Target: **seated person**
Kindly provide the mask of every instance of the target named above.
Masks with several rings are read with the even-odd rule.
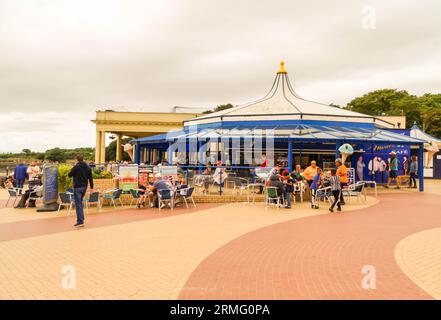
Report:
[[[291,173],[291,177],[293,178],[295,182],[300,182],[304,180],[305,179],[301,171],[301,167],[299,164],[295,166],[295,170]]]
[[[158,194],[158,190],[170,190],[170,187],[169,182],[163,179],[162,178],[160,174],[156,174],[155,177],[156,181],[150,186],[148,188],[151,192],[151,194],[149,194],[151,202],[152,202],[155,208],[159,208]]]
[[[35,200],[33,199],[29,199],[31,193],[35,192],[34,197],[35,195],[38,197],[42,197],[43,193],[43,186],[42,184],[34,186],[34,187],[27,190],[22,194],[20,200],[16,206],[14,207],[17,208],[26,208],[26,204],[29,200],[28,207],[36,207]]]
[[[7,190],[7,188],[11,188],[15,187],[14,182],[14,180],[12,176],[9,176],[4,183],[4,186]]]
[[[283,183],[281,181],[278,175],[279,174],[272,174],[270,177],[269,182],[269,186],[272,187],[276,187],[277,189],[277,194],[280,198],[285,192],[285,187]]]
[[[228,175],[225,168],[220,168],[221,165],[222,167],[222,161],[218,161],[217,165],[218,167],[215,171],[213,177],[214,181],[218,184],[221,184],[221,178],[222,180],[222,185],[228,176]]]

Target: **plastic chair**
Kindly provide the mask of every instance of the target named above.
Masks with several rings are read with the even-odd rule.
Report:
[[[101,211],[102,205],[101,207],[100,197],[100,193],[99,191],[95,191],[97,192],[90,193],[88,198],[83,200],[85,201],[84,202],[86,209],[87,214],[89,211],[89,206],[95,204],[97,205],[97,210],[100,211]]]
[[[109,199],[111,202],[115,210],[116,208],[117,210],[116,201],[119,201],[120,204],[122,208],[123,206],[123,204],[120,198],[120,197],[122,193],[122,189],[114,189],[109,191],[112,193],[108,194],[105,194],[101,197],[104,199]]]
[[[194,207],[196,207],[196,205],[192,195],[194,191],[194,187],[190,187],[188,188],[181,189],[177,192],[179,192],[179,197],[183,199],[186,206],[188,209],[188,204],[187,200],[191,200],[191,203],[192,201]]]
[[[353,196],[357,197],[357,201],[359,201],[363,194],[364,196],[364,201],[366,200],[365,183],[363,182],[357,182],[357,183],[350,185],[346,188],[342,190],[343,194],[348,196],[349,203],[350,201],[352,196]]]
[[[138,190],[130,189],[130,193],[132,197],[130,204],[130,206],[132,206],[134,201],[135,201],[135,206],[138,206],[140,204],[141,196]]]
[[[64,207],[68,207],[68,215],[69,217],[73,204],[73,198],[71,193],[65,192],[61,192],[60,194],[59,192],[60,202],[56,216],[57,215],[58,215],[62,206]]]
[[[6,203],[6,207],[7,207],[9,202],[11,198],[14,198],[13,206],[15,206],[17,199],[20,198],[19,190],[14,188],[9,188],[7,189],[8,191],[9,197]]]
[[[32,200],[36,202],[37,200],[42,199],[43,199],[43,197],[42,190],[40,194],[37,194],[40,192],[35,189],[34,190],[30,192],[27,204],[26,205],[27,209],[29,206],[29,201]]]
[[[269,205],[277,205],[277,208],[279,208],[283,202],[283,195],[282,197],[277,194],[277,187],[266,187],[266,192],[265,205],[266,209]]]
[[[168,202],[169,204],[171,209],[173,210],[173,195],[171,190],[169,189],[161,189],[163,190],[158,190],[158,194],[157,192],[158,198],[158,204],[159,210],[163,209],[161,208],[164,203],[164,205]]]

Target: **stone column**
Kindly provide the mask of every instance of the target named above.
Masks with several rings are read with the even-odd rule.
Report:
[[[95,163],[99,163],[100,161],[101,142],[101,131],[96,130],[96,139],[95,156]]]
[[[101,131],[100,151],[100,163],[103,164],[105,163],[105,153],[106,155],[105,148],[105,139],[106,133],[105,131]]]
[[[122,159],[122,136],[121,134],[117,134],[116,137],[116,161],[121,161]]]

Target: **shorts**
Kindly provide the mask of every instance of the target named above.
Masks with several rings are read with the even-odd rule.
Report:
[[[397,175],[397,171],[393,170],[391,170],[389,174],[389,178],[394,179],[396,179],[398,174]]]

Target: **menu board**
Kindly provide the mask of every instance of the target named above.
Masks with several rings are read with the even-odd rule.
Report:
[[[119,187],[124,191],[128,191],[132,189],[137,189],[138,187],[138,165],[128,165],[126,166],[119,166]]]
[[[43,200],[44,204],[49,204],[56,203],[58,198],[58,169],[56,165],[52,165],[48,164],[50,165],[45,165],[43,168],[43,179],[44,185]]]

